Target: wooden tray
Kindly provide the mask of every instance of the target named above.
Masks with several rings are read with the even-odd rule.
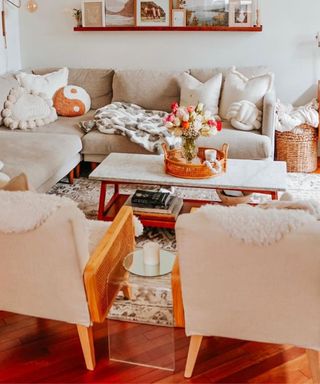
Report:
[[[165,168],[165,172],[170,175],[181,178],[192,179],[203,179],[215,177],[220,175],[221,173],[217,174],[212,174],[211,170],[204,164],[191,164],[187,163],[184,158],[181,149],[168,150],[165,144],[163,144]],[[229,145],[224,143],[220,151],[216,149],[217,153],[217,159],[221,165],[222,173],[226,172],[227,168],[227,158]],[[202,163],[205,161],[205,150],[215,148],[198,147],[198,156]]]

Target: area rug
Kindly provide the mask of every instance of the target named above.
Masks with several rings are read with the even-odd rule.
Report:
[[[166,326],[173,326],[173,313],[171,283],[171,276],[167,275],[159,278],[144,278],[132,275],[131,274],[129,283],[131,287],[131,300],[126,300],[121,293],[113,305],[108,317],[113,319]],[[91,219],[96,219],[100,188],[100,182],[89,180],[86,176],[75,180],[73,185],[68,184],[66,180],[55,185],[49,193],[66,196],[77,202],[80,209],[82,209],[86,216]],[[292,173],[287,175],[287,181],[288,191],[297,199],[314,199],[320,201],[320,174],[298,174]],[[174,252],[176,248],[175,235],[173,230],[169,230],[156,228],[145,228],[143,235],[137,239],[137,247],[142,247],[145,242],[150,241],[154,241],[159,243],[162,249]],[[215,191],[202,190],[191,188],[176,188],[175,194],[181,197],[205,200],[220,201]],[[134,191],[135,186],[124,185],[120,189],[121,193],[129,194]],[[266,195],[254,194],[253,201],[258,203],[270,198]],[[112,187],[106,195],[109,200],[113,193]]]

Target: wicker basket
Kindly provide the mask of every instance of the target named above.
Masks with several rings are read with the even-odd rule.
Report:
[[[188,179],[202,179],[211,178],[220,175],[218,174],[212,174],[212,172],[206,165],[202,164],[190,164],[185,161],[183,157],[181,149],[168,150],[164,144],[163,146],[164,151],[165,171],[166,173],[176,177]],[[226,172],[227,164],[227,159],[229,144],[224,144],[221,150],[217,150],[217,160],[221,163],[222,172]],[[201,161],[201,163],[205,161],[205,150],[214,148],[198,147],[198,156]]]
[[[306,173],[315,171],[317,168],[317,150],[318,134],[317,129],[304,124],[293,132],[276,132],[276,159],[279,161],[287,161],[287,168],[288,172],[304,172]]]

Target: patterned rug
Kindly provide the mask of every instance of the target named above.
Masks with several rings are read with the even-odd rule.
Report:
[[[173,326],[172,294],[171,289],[171,276],[167,275],[159,278],[142,278],[131,274],[130,281],[132,296],[130,300],[125,300],[121,294],[114,304],[109,314],[109,318],[120,320],[167,326]],[[88,218],[93,219],[97,219],[97,211],[100,189],[100,182],[92,181],[85,176],[75,180],[74,184],[70,185],[64,180],[55,185],[49,193],[66,196],[77,202],[80,209],[82,209]],[[320,201],[320,175],[316,174],[296,174],[292,173],[287,176],[288,191],[297,199],[315,199]],[[142,236],[137,239],[137,247],[142,247],[145,242],[150,241],[154,241],[159,243],[162,249],[170,251],[175,251],[176,246],[174,230],[170,230],[155,228],[145,228]],[[217,194],[213,191],[185,188],[176,188],[175,193],[181,197],[205,200],[211,200],[219,201]],[[134,192],[135,186],[129,186],[123,185],[120,189],[121,193],[128,194]],[[256,194],[252,197],[254,202],[262,202],[269,198],[267,195],[262,195]],[[107,201],[111,197],[113,192],[111,188],[108,190]]]

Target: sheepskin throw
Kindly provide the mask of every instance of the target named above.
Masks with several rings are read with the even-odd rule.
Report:
[[[45,125],[57,120],[57,114],[53,106],[52,100],[48,98],[45,94],[29,91],[22,87],[18,87],[11,90],[5,103],[5,107],[2,112],[3,124],[10,129],[23,129],[21,130],[32,129]]]
[[[279,241],[288,234],[297,230],[305,225],[316,221],[315,217],[301,210],[295,210],[261,209],[257,207],[253,207],[248,205],[242,205],[234,207],[228,207],[207,205],[200,208],[198,212],[205,213],[212,226],[212,218],[217,222],[217,224],[233,238],[237,239],[245,243],[260,246],[267,246]]]
[[[95,126],[101,132],[107,134],[116,134],[126,136],[133,142],[138,144],[150,152],[161,153],[161,145],[164,141],[169,147],[173,147],[180,142],[180,138],[177,138],[170,134],[164,125],[164,119],[167,115],[167,112],[146,110],[134,104],[121,102],[115,102],[97,110],[94,119],[94,123],[90,121],[80,123],[80,126],[87,131],[91,129]]]
[[[58,209],[65,206],[76,206],[76,203],[67,198],[52,195],[40,194],[28,191],[18,192],[0,191],[0,232],[7,234],[27,232],[35,229],[40,226]],[[84,214],[79,209],[79,211],[83,216],[85,220]]]

